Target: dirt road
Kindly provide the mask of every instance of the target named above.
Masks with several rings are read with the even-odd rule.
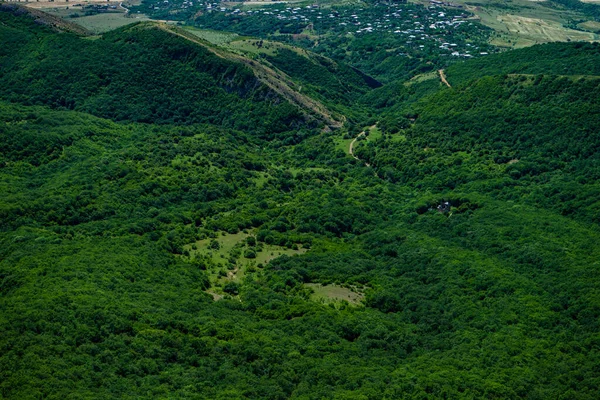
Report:
[[[446,77],[445,73],[443,69],[439,69],[441,70],[438,70],[439,75],[442,82],[443,83],[448,87],[452,87],[451,86],[447,80]]]
[[[354,145],[358,139],[366,135],[367,130],[363,130],[355,139],[354,138],[350,144],[348,153],[355,159],[359,161],[361,161],[358,157],[354,155]],[[375,127],[375,125],[374,125],[366,129],[370,130],[369,131]],[[370,167],[370,164],[365,162],[365,166]]]

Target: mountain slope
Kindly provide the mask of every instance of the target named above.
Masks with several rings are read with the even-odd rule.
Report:
[[[340,131],[309,132],[305,108],[297,108],[266,83],[282,74],[268,65],[247,65],[236,55],[153,23],[130,26],[99,38],[83,39],[31,23],[26,28],[19,16],[0,26],[8,50],[1,50],[3,93],[13,101],[0,103],[0,398],[40,398],[325,399],[448,398],[531,399],[564,398],[595,400],[600,389],[600,317],[599,140],[600,80],[593,76],[554,76],[548,59],[524,69],[499,56],[496,61],[512,73],[471,78],[448,89],[435,73],[372,91],[357,108],[373,105],[372,123],[380,122],[354,143],[356,159],[349,156]],[[207,119],[174,118],[184,99],[206,106]],[[282,103],[298,109],[297,129],[275,112]],[[573,47],[572,60],[587,59],[589,47]],[[292,84],[311,77],[295,78],[294,66],[285,66]],[[319,95],[339,93],[332,80]],[[538,47],[520,58],[534,60]],[[232,114],[214,117],[219,106]],[[271,117],[271,127],[255,126]],[[291,131],[272,130],[278,122]],[[63,54],[81,63],[75,68]],[[145,122],[130,121],[141,114]]]
[[[111,119],[158,123],[184,123],[209,122],[258,132],[263,135],[271,135],[297,128],[315,126],[320,121],[333,126],[339,124],[328,110],[317,101],[295,91],[292,82],[271,69],[247,59],[212,48],[198,39],[193,42],[179,33],[158,24],[146,24],[142,23],[111,32],[96,40],[88,40],[69,34],[40,33],[42,28],[36,30],[42,41],[32,40],[20,46],[0,60],[3,66],[1,96],[6,99],[27,104],[46,104],[50,106],[84,111]],[[2,26],[4,42],[9,43],[17,33]],[[3,18],[11,18],[10,13],[2,12]]]
[[[475,78],[479,78],[484,76],[510,74],[541,74],[564,75],[587,75],[600,76],[600,43],[590,43],[576,42],[574,43],[550,43],[488,56],[484,58],[456,64],[449,67],[446,72],[451,84],[459,84]]]
[[[398,113],[391,112],[388,119],[395,115],[404,125],[400,132],[356,149],[356,154],[376,167],[382,177],[394,181],[417,184],[441,192],[449,189],[488,193],[506,200],[519,200],[589,221],[600,222],[600,203],[596,200],[600,189],[598,185],[600,114],[600,78],[592,76],[516,75],[477,78],[466,84],[441,90],[405,108]],[[394,140],[397,135],[402,135],[403,140]]]
[[[0,4],[0,12],[12,14],[14,16],[19,18],[17,25],[25,23],[27,25],[31,27],[36,26],[43,26],[55,32],[69,32],[80,35],[89,35],[92,33],[77,24],[68,22],[63,19],[45,12],[16,3],[4,3],[6,2]],[[16,22],[16,18],[11,20],[3,20],[3,25],[13,25],[13,22]]]

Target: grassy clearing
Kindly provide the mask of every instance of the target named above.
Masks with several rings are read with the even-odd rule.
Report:
[[[222,232],[212,238],[207,238],[184,246],[184,251],[188,251],[190,259],[202,262],[207,269],[211,283],[213,293],[221,294],[223,285],[229,282],[236,282],[243,278],[246,273],[258,271],[272,260],[283,255],[292,256],[305,253],[307,249],[296,245],[291,248],[263,243],[249,244],[250,237],[254,238],[253,232],[241,232],[234,234]]]
[[[589,41],[596,40],[597,36],[592,33],[573,30],[564,27],[558,22],[544,20],[537,18],[531,18],[515,15],[508,14],[498,17],[499,21],[505,24],[510,32],[522,36],[529,38],[539,43],[555,41]]]
[[[109,1],[103,0],[83,0],[72,2],[74,1],[62,0],[54,0],[50,1],[46,0],[44,1],[28,2],[24,4],[30,8],[41,9],[46,12],[50,9],[56,9],[65,8],[75,10],[79,8],[74,4],[90,5],[99,4],[104,5],[108,4],[113,5],[117,5],[121,2],[118,0],[113,0]]]
[[[348,288],[333,284],[325,286],[319,283],[309,283],[304,285],[314,292],[310,295],[311,300],[326,304],[335,303],[346,301],[351,304],[360,304],[364,298],[362,291],[355,287],[350,287]]]
[[[349,152],[350,146],[354,138],[346,139],[342,136],[341,136],[334,139],[335,147],[341,150],[346,154],[350,154]],[[370,141],[374,141],[378,139],[383,137],[383,134],[376,125],[369,127],[364,127],[363,130],[368,132],[368,135],[362,140]],[[388,135],[387,138],[394,142],[402,142],[406,140],[406,136],[398,133],[392,135]],[[358,140],[355,144],[355,148],[360,145],[361,140]],[[437,72],[434,72],[435,76],[437,80]]]
[[[420,74],[412,78],[408,81],[404,83],[404,86],[411,86],[415,84],[424,82],[430,80],[439,79],[438,73],[435,71],[431,71],[433,72],[423,73],[425,74]]]
[[[407,140],[405,135],[398,133],[397,133],[390,136],[389,137],[392,142],[403,142]]]
[[[228,49],[246,54],[254,54],[252,55],[264,54],[272,56],[276,55],[278,49],[285,48],[283,47],[289,48],[290,47],[279,43],[265,40],[257,39],[246,39],[242,40],[236,40],[228,43]]]
[[[297,250],[285,248],[286,247],[265,244],[261,252],[257,253],[255,261],[256,265],[261,264],[265,265],[274,259],[283,255],[292,256],[305,253],[307,252],[307,249],[301,248],[297,249]],[[251,260],[248,264],[252,264]]]
[[[592,21],[587,21],[576,25],[581,29],[583,29],[592,32],[596,33],[600,33],[600,22]]]
[[[366,138],[367,141],[374,141],[384,137],[383,132],[376,126],[374,126],[365,128],[365,132],[366,131],[370,132]],[[386,138],[394,142],[402,142],[406,140],[406,136],[397,132],[396,134],[387,135]]]
[[[192,27],[184,27],[184,29],[196,36],[213,44],[221,46],[239,38],[240,37],[238,34],[234,33],[220,31],[208,30],[203,30]]]
[[[149,21],[150,19],[141,14],[130,17],[126,17],[126,13],[103,13],[94,15],[78,17],[79,18],[69,18],[68,20],[77,24],[87,29],[96,34],[104,33],[132,23],[144,21]]]
[[[277,42],[255,38],[241,36],[235,33],[211,30],[205,30],[192,27],[184,27],[184,29],[196,36],[211,43],[225,48],[230,51],[245,55],[255,55],[264,54],[274,56],[278,49],[285,48],[296,52],[300,54],[305,54],[303,50]]]
[[[268,181],[270,177],[269,173],[263,172],[257,172],[255,177],[253,179],[254,182],[257,187],[263,187]]]
[[[93,15],[85,16],[82,8],[71,5],[70,7],[61,7],[41,8],[43,11],[61,18],[71,23],[77,24],[95,34],[101,34],[135,22],[146,21],[151,20],[143,14],[136,14],[129,16],[125,13],[123,9],[118,8],[111,12],[97,14]],[[120,2],[113,2],[112,5],[118,5]],[[73,17],[75,14],[80,16]],[[54,4],[52,3],[44,3],[47,4]]]
[[[566,28],[562,26],[572,20],[581,20],[586,18],[582,15],[570,10],[560,10],[545,6],[543,2],[527,0],[512,0],[508,2],[500,2],[496,0],[479,0],[475,6],[473,0],[456,0],[452,2],[463,5],[466,10],[473,13],[482,24],[494,29],[495,33],[490,39],[491,44],[503,47],[519,48],[552,41],[582,40],[586,41],[597,40],[592,35]]]
[[[367,140],[376,140],[382,137],[384,135],[383,134],[377,126],[371,126],[373,127],[368,127],[364,129],[364,130],[368,132]]]
[[[340,137],[334,139],[335,145],[336,148],[342,150],[345,154],[349,154],[349,149],[350,145],[353,140],[353,138],[348,139],[344,139],[344,138],[340,136]]]

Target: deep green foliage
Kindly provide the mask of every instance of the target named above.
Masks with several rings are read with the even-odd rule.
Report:
[[[357,100],[358,96],[365,93],[370,87],[382,86],[375,81],[368,79],[358,74],[348,66],[337,64],[330,60],[323,57],[316,56],[310,59],[287,49],[280,49],[275,56],[267,57],[267,59],[279,69],[300,80],[307,83],[308,87],[307,90],[316,92],[327,100],[340,104],[348,105]]]
[[[492,58],[488,71],[476,59],[448,72],[462,83],[446,89],[437,79],[391,84],[369,92],[347,69],[339,73],[352,82],[352,91],[286,64],[297,57],[284,51],[271,60],[327,100],[372,116],[364,125],[378,124],[378,130],[354,144],[357,161],[338,146],[343,133],[255,127],[258,117],[238,113],[213,119],[180,119],[151,110],[153,95],[140,93],[136,104],[128,103],[133,91],[167,79],[160,104],[175,104],[195,96],[168,76],[187,71],[217,95],[200,99],[215,112],[218,99],[231,101],[229,110],[251,107],[272,112],[271,98],[245,94],[247,70],[158,30],[136,25],[91,41],[38,26],[23,16],[3,16],[1,59],[0,151],[0,398],[380,399],[465,398],[596,399],[599,391],[600,340],[599,189],[600,80],[595,75],[594,65],[557,72],[571,60],[594,60],[598,46],[548,45]],[[364,300],[355,306],[341,300],[328,305],[312,300],[308,282],[364,291]],[[201,240],[215,253],[224,248],[224,235],[247,231],[236,248],[239,258],[193,257],[188,249]],[[109,61],[143,69],[156,80],[113,70],[104,77],[86,73],[61,74],[60,68],[73,68],[60,54],[78,59],[80,71],[97,71]],[[268,245],[303,251],[255,264],[236,277],[243,262],[257,262]],[[108,92],[113,102],[140,110],[119,116],[98,102],[97,90]],[[311,64],[301,63],[316,75],[327,60]],[[555,65],[548,62],[552,50],[561,55]],[[136,122],[146,112],[150,123]],[[361,104],[352,104],[364,90]]]
[[[119,121],[132,121],[163,124],[213,123],[266,135],[272,135],[305,125],[302,111],[282,98],[257,79],[249,68],[242,64],[220,58],[208,49],[189,42],[173,34],[150,25],[138,24],[109,33],[97,40],[86,40],[71,34],[47,34],[39,40],[34,36],[1,26],[3,40],[20,45],[0,58],[3,71],[0,81],[0,94],[4,99],[30,105],[47,105],[55,108],[76,110]],[[9,14],[0,12],[0,19],[11,19]]]
[[[600,6],[597,4],[584,2],[573,0],[551,0],[550,3],[556,6],[577,11],[581,13],[591,17],[597,21],[600,21]]]
[[[598,133],[600,129],[600,79],[591,78],[521,75],[484,78],[451,90],[444,90],[415,105],[408,114],[419,116],[410,128],[401,130],[408,140],[402,142],[386,140],[357,149],[358,153],[372,162],[383,178],[396,182],[409,182],[438,191],[467,187],[471,190],[484,191],[507,200],[516,200],[555,210],[564,215],[575,215],[584,220],[596,222],[600,221],[600,204],[597,200],[598,188]],[[481,184],[480,179],[493,180]]]
[[[452,65],[447,71],[448,79],[451,84],[456,84],[484,76],[510,74],[535,74],[570,75],[587,75],[600,76],[600,44],[576,42],[577,43],[551,43],[489,56],[466,63]]]

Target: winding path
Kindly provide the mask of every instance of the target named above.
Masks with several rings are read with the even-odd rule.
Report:
[[[367,131],[368,130],[365,130],[360,133],[357,136],[350,144],[348,153],[355,159],[359,161],[361,161],[358,157],[354,155],[354,145],[357,140],[361,137],[365,136]],[[375,127],[375,125],[372,126],[366,129],[370,130],[369,131]],[[365,162],[365,166],[369,167],[371,166],[369,163]]]

